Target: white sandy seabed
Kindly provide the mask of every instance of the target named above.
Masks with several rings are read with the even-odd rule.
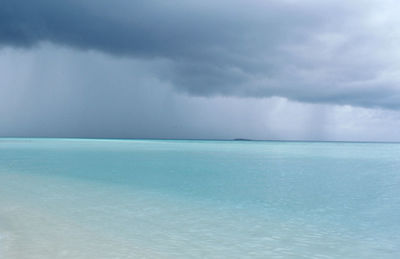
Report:
[[[334,230],[320,229],[311,222],[304,222],[289,218],[269,217],[258,218],[257,215],[242,214],[232,209],[198,202],[182,200],[144,191],[135,191],[119,187],[64,178],[23,174],[15,174],[0,172],[0,183],[4,186],[0,190],[0,258],[10,259],[103,258],[330,258],[373,258],[378,255],[382,258],[395,258],[397,251],[395,242],[369,239],[360,240],[357,236],[347,235],[339,229]]]
[[[76,210],[64,206],[63,202],[74,202],[80,197],[68,192],[83,191],[79,185],[75,185],[67,179],[62,179],[66,182],[59,182],[55,179],[29,175],[8,174],[0,173],[0,182],[10,184],[5,188],[0,189],[0,258],[21,259],[79,258],[158,258],[162,256],[148,250],[144,247],[135,247],[132,242],[107,235],[101,231],[96,231],[96,227],[86,227],[84,222],[75,219],[72,214],[78,214],[81,204],[77,204]],[[90,189],[91,185],[87,185],[87,193],[98,194],[98,190]],[[55,191],[60,190],[54,197],[49,197],[49,191]],[[33,189],[34,185],[42,187]],[[20,183],[24,183],[22,189]]]

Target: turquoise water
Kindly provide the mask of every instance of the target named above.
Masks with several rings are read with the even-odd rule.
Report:
[[[289,142],[195,141],[151,140],[5,139],[0,139],[0,258],[400,258],[400,144]]]

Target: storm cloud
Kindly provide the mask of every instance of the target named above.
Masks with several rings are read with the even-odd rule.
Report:
[[[172,86],[176,90],[193,96],[282,97],[302,102],[335,104],[394,109],[400,109],[400,53],[398,49],[400,42],[400,21],[397,15],[400,7],[396,1],[323,1],[309,0],[259,1],[255,0],[245,1],[183,1],[179,0],[167,1],[150,0],[146,1],[129,0],[67,1],[41,0],[32,1],[12,0],[2,0],[0,4],[0,45],[16,48],[36,48],[48,43],[83,50],[91,50],[122,58],[141,60],[150,64],[146,69],[158,80]]]

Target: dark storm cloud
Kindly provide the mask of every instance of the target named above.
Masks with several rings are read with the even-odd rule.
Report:
[[[344,140],[367,140],[390,141],[399,140],[400,112],[380,109],[368,109],[349,106],[337,106],[317,104],[308,104],[290,101],[285,98],[250,98],[221,96],[205,97],[190,95],[184,95],[172,90],[170,83],[154,78],[154,71],[162,71],[170,67],[170,62],[163,60],[120,58],[93,51],[81,51],[52,44],[41,44],[39,48],[23,49],[8,47],[0,50],[0,136],[55,137],[160,138],[221,138],[225,139],[240,138],[263,139]],[[309,96],[305,96],[310,102],[314,100]]]
[[[50,42],[82,49],[96,50],[115,55],[146,59],[165,59],[169,66],[162,71],[155,71],[157,77],[171,82],[175,88],[190,94],[203,96],[222,95],[259,97],[280,96],[304,102],[347,104],[370,107],[400,108],[399,71],[400,63],[396,48],[400,42],[397,36],[399,23],[396,14],[399,5],[392,1],[317,1],[311,0],[293,1],[197,1],[117,0],[113,1],[43,0],[30,1],[14,0],[2,0],[0,11],[0,44],[29,48],[43,42]]]

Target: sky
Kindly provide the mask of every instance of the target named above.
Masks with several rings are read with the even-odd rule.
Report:
[[[56,0],[0,0],[0,136],[42,137],[137,138],[191,138],[222,139],[241,138],[283,140],[373,141],[400,141],[400,2],[392,0],[245,0],[194,1],[190,0]]]

